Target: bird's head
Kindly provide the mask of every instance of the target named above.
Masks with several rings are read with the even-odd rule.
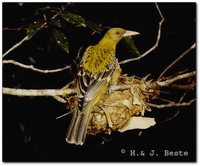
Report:
[[[103,39],[102,43],[103,42],[107,41],[107,42],[111,41],[109,42],[114,42],[116,44],[123,38],[128,36],[132,36],[140,34],[139,32],[126,30],[122,28],[111,28],[111,30],[110,28],[104,36]]]

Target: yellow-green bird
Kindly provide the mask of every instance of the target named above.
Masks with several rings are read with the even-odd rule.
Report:
[[[94,106],[98,101],[102,95],[108,91],[109,83],[115,70],[117,61],[115,54],[116,50],[116,45],[123,37],[136,35],[140,33],[133,31],[129,31],[122,28],[110,28],[98,44],[88,47],[84,53],[81,61],[79,67],[77,75],[76,83],[77,87],[77,95],[79,99],[79,107],[77,110],[73,110],[73,116],[71,121],[69,127],[66,138],[66,141],[69,143],[79,145],[83,145],[86,137],[88,124],[90,118],[91,112]]]

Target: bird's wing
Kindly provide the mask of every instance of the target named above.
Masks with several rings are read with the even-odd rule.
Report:
[[[107,86],[113,72],[114,72],[115,68],[116,59],[114,58],[104,71],[98,74],[91,74],[83,71],[81,64],[80,67],[80,69],[77,78],[77,84],[78,96],[80,101],[79,104],[83,106],[81,107],[85,107],[87,104],[89,102],[95,98],[97,96],[104,86]]]
[[[90,75],[90,83],[88,89],[87,87],[87,92],[85,94],[85,101],[89,101],[92,100],[98,95],[99,91],[101,91],[102,88],[107,85],[111,78],[111,76],[115,69],[115,62],[113,59],[113,62],[108,66],[107,67],[102,73],[92,75],[91,77]]]

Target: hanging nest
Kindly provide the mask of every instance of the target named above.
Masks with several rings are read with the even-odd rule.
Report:
[[[146,81],[146,78],[142,79],[137,79],[133,77],[122,76],[119,79],[117,86],[118,86],[118,90],[114,90],[109,93],[105,94],[100,100],[93,108],[91,118],[88,127],[88,133],[93,135],[99,133],[104,133],[111,134],[112,131],[124,131],[134,129],[135,126],[130,126],[131,121],[136,119],[131,117],[140,117],[144,116],[145,110],[149,111],[151,110],[148,106],[147,102],[156,92],[158,95],[158,90],[152,90],[152,85],[151,81]],[[153,120],[151,125],[156,124]],[[145,123],[145,117],[142,122]],[[127,87],[131,87],[128,90]],[[148,117],[148,122],[150,120]],[[140,127],[142,128],[144,124]]]
[[[110,134],[114,131],[119,131],[121,132],[133,129],[139,128],[144,129],[149,127],[155,125],[155,121],[154,118],[149,118],[143,117],[145,112],[152,110],[148,106],[147,101],[156,96],[157,96],[159,91],[155,87],[151,81],[146,81],[146,77],[142,79],[132,77],[128,77],[124,75],[125,76],[120,76],[115,86],[111,86],[111,92],[104,94],[98,102],[94,107],[92,111],[88,127],[88,134],[94,135],[99,133],[103,133]],[[71,98],[70,103],[69,103],[73,108],[74,99]]]

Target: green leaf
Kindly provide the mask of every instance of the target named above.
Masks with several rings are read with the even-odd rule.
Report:
[[[43,20],[40,20],[36,21],[28,26],[26,29],[26,34],[27,32],[28,39],[30,39],[34,36],[44,27],[45,21]]]
[[[54,13],[58,11],[59,9],[60,8],[50,6],[46,6],[41,8],[36,9],[35,15],[41,15],[53,12]]]
[[[50,22],[52,25],[58,28],[61,28],[62,27],[61,20],[56,18],[54,20],[53,18]]]
[[[53,9],[49,6],[46,6],[41,8],[36,9],[36,13],[44,13],[49,11]]]
[[[103,24],[97,24],[93,22],[86,20],[86,25],[91,29],[99,33],[102,33],[104,29],[102,25]]]
[[[62,32],[56,29],[53,29],[53,35],[57,43],[65,52],[69,53],[69,45],[66,35]]]
[[[137,57],[141,55],[137,47],[136,46],[134,41],[132,37],[127,37],[125,38],[124,39],[125,43],[131,52],[135,57]]]
[[[77,26],[81,26],[86,27],[86,23],[84,18],[81,16],[77,14],[72,13],[67,11],[64,11],[60,14],[63,19],[68,22]]]
[[[68,22],[79,27],[87,27],[99,33],[101,33],[103,30],[103,28],[101,24],[97,24],[88,20],[77,14],[66,11],[64,11],[60,14],[63,19]]]

